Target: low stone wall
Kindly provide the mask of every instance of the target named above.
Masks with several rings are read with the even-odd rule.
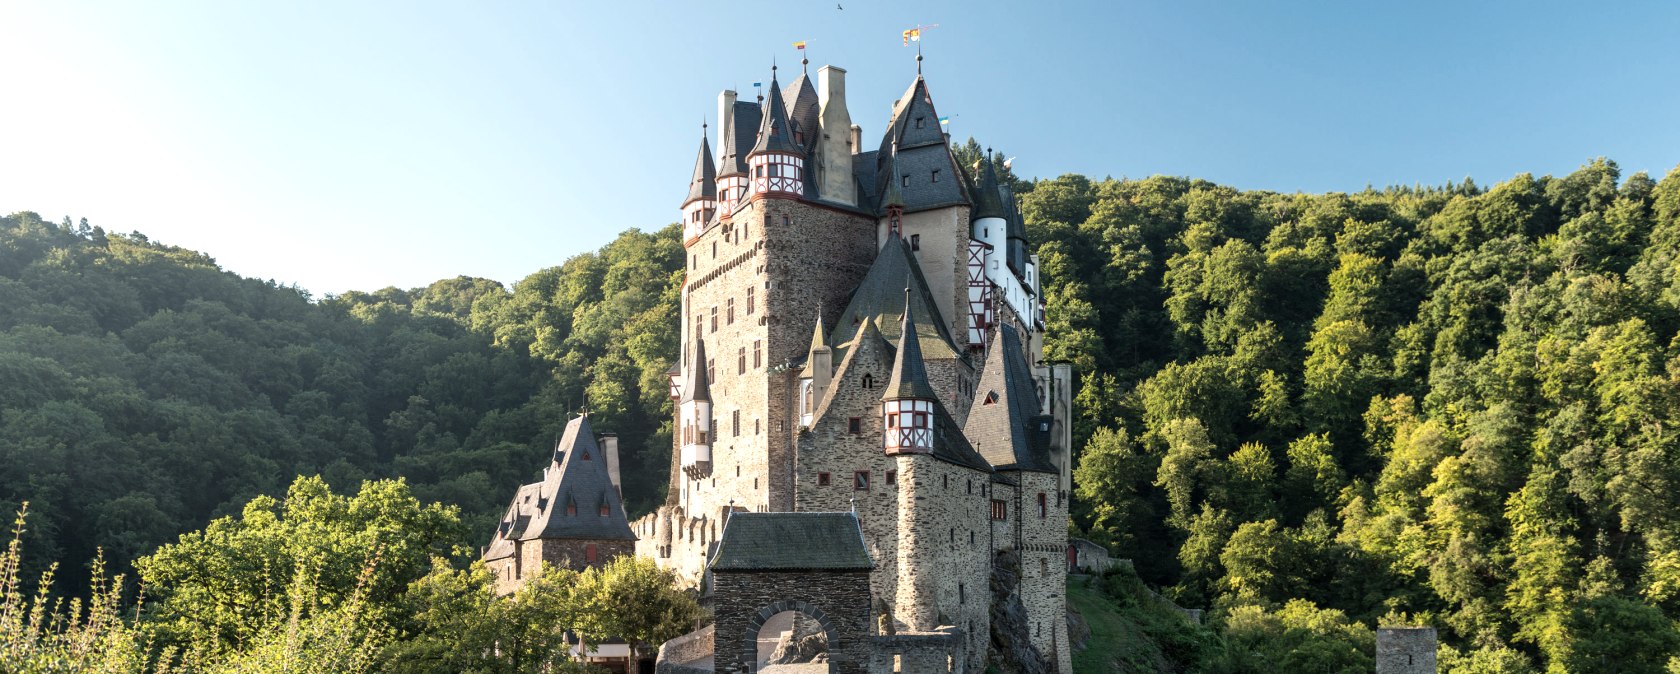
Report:
[[[943,628],[950,631],[903,633],[871,636],[871,643],[873,650],[870,668],[871,673],[889,674],[893,672],[946,673],[960,674],[965,672],[965,663],[962,654],[962,634],[953,627]],[[895,655],[899,666],[895,669],[894,665]]]
[[[1119,564],[1119,562],[1128,560],[1118,560],[1111,557],[1108,550],[1104,547],[1084,539],[1068,538],[1069,545],[1073,547],[1075,552],[1074,567],[1071,571],[1101,575]]]
[[[657,660],[656,671],[660,674],[689,674],[710,673],[714,669],[709,665],[715,649],[715,626],[709,625],[701,629],[668,641],[660,646]],[[691,663],[705,663],[704,667]]]

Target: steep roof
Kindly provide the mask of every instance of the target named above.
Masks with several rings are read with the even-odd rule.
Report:
[[[757,140],[749,155],[764,152],[777,152],[802,153],[802,149],[795,143],[790,127],[787,108],[778,83],[773,75],[769,93],[765,101],[764,114],[758,130]]]
[[[545,539],[635,540],[617,490],[612,484],[605,456],[597,444],[586,416],[579,416],[569,422],[540,487],[543,505],[520,536],[520,540]],[[608,512],[604,516],[599,513],[604,504]]]
[[[990,347],[976,390],[976,396],[963,431],[980,454],[995,469],[1058,473],[1049,457],[1049,432],[1039,429],[1038,423],[1044,419],[1041,415],[1038,395],[1019,335],[1011,325],[1001,324]]]
[[[703,134],[700,150],[691,180],[690,190],[683,204],[684,208],[690,203],[698,199],[716,199],[716,172],[707,137]]]
[[[736,101],[728,113],[731,117],[723,128],[721,138],[719,175],[723,176],[747,173],[746,155],[753,146],[762,115],[760,105],[749,101]]]
[[[903,291],[908,286],[912,291],[910,303],[919,318],[916,325],[924,358],[933,359],[957,358],[959,352],[918,265],[913,259],[908,245],[897,234],[890,234],[870,269],[855,290],[830,339],[834,345],[836,361],[842,359],[848,344],[853,341],[865,318],[872,318],[881,329],[884,338],[891,342],[898,341],[905,304]]]
[[[861,526],[855,514],[848,512],[783,512],[765,513],[737,512],[729,516],[710,565],[712,571],[770,571],[793,570],[866,571],[874,568],[864,543]]]
[[[808,154],[816,147],[820,138],[820,102],[813,83],[806,74],[801,74],[784,93],[783,97],[792,129],[802,135],[801,149]]]
[[[482,557],[487,560],[501,559],[512,555],[515,551],[514,541],[522,537],[530,522],[539,511],[540,505],[540,495],[542,483],[533,483],[520,486],[516,492],[509,507],[500,522],[490,544]]]
[[[1003,205],[1002,196],[992,162],[989,156],[980,161],[983,165],[976,190],[974,206],[971,216],[971,222],[985,218],[1007,218],[1008,214]]]
[[[824,333],[822,316],[820,308],[816,315],[815,324],[812,340],[807,353],[807,362],[810,362],[810,356],[816,353],[818,349],[827,347],[827,342]]]
[[[883,400],[907,398],[933,400],[937,398],[927,380],[927,374],[919,345],[910,298],[912,290],[905,288],[905,304],[900,327],[900,336],[893,367],[882,396]]]
[[[969,203],[969,197],[947,142],[925,80],[918,75],[904,95],[894,103],[893,113],[875,156],[877,165],[873,195],[879,195],[884,209],[889,186],[897,184],[906,213]],[[937,169],[941,178],[935,183],[933,176]]]
[[[696,335],[695,342],[695,354],[689,365],[689,373],[681,394],[680,403],[699,401],[710,402],[709,387],[709,370],[704,347],[704,340]]]

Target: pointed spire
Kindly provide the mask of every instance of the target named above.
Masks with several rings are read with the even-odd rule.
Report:
[[[778,152],[797,153],[799,150],[793,139],[789,126],[787,109],[773,68],[773,74],[768,97],[765,101],[765,108],[756,144],[748,156],[764,152]]]
[[[911,289],[907,287],[905,291],[905,306],[901,326],[901,334],[890,379],[882,396],[882,400],[907,399],[935,400],[935,395],[927,379],[927,375],[912,314]]]
[[[680,403],[695,402],[710,402],[708,366],[703,339],[696,337],[695,354],[691,362],[687,385],[683,391]]]
[[[683,205],[685,206],[698,199],[716,199],[716,171],[706,132],[708,126],[703,123],[702,141],[691,181],[690,189]]]
[[[979,220],[983,218],[1005,218],[1006,214],[1002,201],[997,178],[993,165],[990,148],[988,147],[985,158],[981,159],[982,167],[973,210],[971,220]]]
[[[823,329],[823,324],[822,311],[819,305],[816,317],[815,327],[811,344],[809,349],[809,353],[814,354],[818,349],[827,348],[826,338]]]
[[[896,139],[892,141],[891,151],[888,157],[885,175],[887,180],[887,184],[882,203],[883,209],[890,211],[895,208],[902,210],[904,202],[900,186],[900,179],[896,171],[896,162],[898,151],[898,144]]]

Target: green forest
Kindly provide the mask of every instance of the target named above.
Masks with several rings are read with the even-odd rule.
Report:
[[[1105,544],[1134,568],[1077,595],[1127,610],[1144,591],[1208,611],[1207,628],[1134,611],[1125,620],[1147,625],[1153,655],[1115,671],[1369,671],[1370,630],[1379,622],[1440,627],[1444,672],[1680,672],[1680,264],[1680,169],[1658,182],[1599,159],[1564,177],[1522,175],[1486,188],[1472,181],[1319,195],[1246,191],[1188,178],[1012,180],[1045,281],[1048,358],[1072,363],[1078,376],[1073,534]],[[597,429],[621,435],[626,497],[633,516],[661,502],[669,463],[670,411],[664,375],[676,353],[682,256],[677,227],[626,231],[609,245],[505,286],[462,276],[423,287],[325,296],[231,274],[201,253],[28,212],[0,218],[0,513],[29,509],[15,578],[23,595],[55,560],[57,592],[126,608],[136,590],[109,584],[107,572],[144,580],[157,613],[143,623],[162,644],[208,634],[241,653],[273,642],[287,605],[374,607],[319,615],[326,631],[348,619],[379,621],[392,671],[458,671],[423,635],[472,633],[456,624],[486,583],[466,567],[517,484],[530,480],[569,416],[587,408]],[[190,561],[215,541],[283,541],[293,503],[318,503],[301,526],[398,546],[371,577],[328,544],[252,548],[259,563],[222,554],[222,578]],[[203,590],[272,562],[286,570],[278,586],[247,590],[269,619],[173,620],[207,613]],[[394,521],[425,523],[409,536],[377,535]],[[973,140],[956,148],[964,163],[981,156]],[[377,517],[351,501],[378,499]],[[398,669],[405,656],[432,664]]]

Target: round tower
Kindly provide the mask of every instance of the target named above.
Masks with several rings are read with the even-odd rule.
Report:
[[[702,141],[687,196],[682,204],[683,220],[684,246],[690,245],[700,237],[712,219],[716,210],[717,194],[716,171],[703,123]]]
[[[683,470],[691,479],[698,479],[711,473],[711,426],[712,414],[706,356],[703,341],[697,337],[694,356],[689,365],[688,381],[679,403],[679,419],[681,443],[680,463]]]
[[[938,584],[939,576],[933,552],[938,549],[941,514],[939,508],[927,506],[923,490],[932,491],[940,480],[940,463],[933,458],[934,444],[933,422],[936,397],[928,383],[913,320],[907,289],[900,339],[891,375],[882,398],[884,450],[887,455],[896,457],[898,510],[896,618],[912,631],[930,632],[939,626]]]
[[[773,68],[773,74],[769,93],[764,105],[764,110],[756,144],[747,157],[750,193],[754,195],[800,197],[804,195],[805,167],[806,159],[791,131],[787,112]]]

